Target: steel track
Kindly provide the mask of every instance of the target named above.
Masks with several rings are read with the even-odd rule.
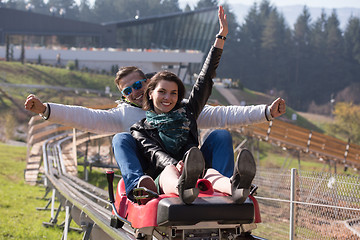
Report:
[[[120,229],[116,229],[110,226],[111,208],[108,199],[108,193],[104,190],[90,184],[76,177],[67,174],[65,168],[61,155],[61,143],[62,143],[71,139],[67,134],[62,134],[51,138],[46,141],[43,146],[43,154],[45,174],[45,186],[50,189],[55,190],[60,204],[64,208],[68,208],[72,218],[85,232],[84,239],[127,239],[131,240],[135,239],[134,234],[134,230],[129,226],[125,225]]]

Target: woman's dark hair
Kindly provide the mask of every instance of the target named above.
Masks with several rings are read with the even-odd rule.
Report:
[[[144,110],[148,110],[153,109],[153,103],[150,99],[149,93],[155,89],[158,84],[161,80],[165,80],[170,82],[174,82],[177,84],[178,88],[178,96],[177,105],[179,105],[183,99],[185,95],[185,87],[183,83],[174,73],[167,71],[162,71],[157,73],[151,78],[149,83],[145,91],[143,102],[143,108]]]

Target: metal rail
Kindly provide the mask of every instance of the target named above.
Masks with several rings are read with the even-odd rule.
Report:
[[[67,231],[72,218],[82,228],[85,233],[83,239],[112,239],[135,239],[134,234],[134,230],[129,226],[124,225],[122,229],[116,229],[110,226],[111,207],[107,199],[108,195],[107,192],[88,183],[76,177],[67,174],[61,156],[61,144],[72,138],[66,133],[47,139],[43,145],[43,153],[45,176],[45,186],[53,190],[52,209],[50,223],[56,223],[56,218],[62,207],[66,210],[66,219],[71,219],[65,223],[63,239],[66,239]],[[55,195],[57,195],[60,205],[57,210],[56,216],[54,215],[55,208],[54,207]]]

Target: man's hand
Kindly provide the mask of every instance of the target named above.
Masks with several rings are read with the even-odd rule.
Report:
[[[37,114],[44,113],[46,109],[46,105],[41,102],[35,95],[31,94],[27,97],[27,98],[24,104],[26,110],[30,111]]]
[[[286,112],[286,105],[285,100],[281,98],[277,98],[270,106],[270,112],[273,118],[275,118],[282,115]]]

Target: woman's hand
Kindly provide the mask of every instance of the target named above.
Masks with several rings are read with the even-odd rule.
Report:
[[[222,6],[219,6],[218,15],[219,22],[220,28],[218,34],[224,37],[226,37],[228,33],[228,26],[227,17]],[[217,38],[216,39],[214,45],[214,46],[218,48],[223,49],[225,41],[225,40]]]
[[[227,17],[222,6],[219,6],[218,15],[220,27],[220,29],[218,34],[222,36],[226,37],[228,33],[228,26]]]

